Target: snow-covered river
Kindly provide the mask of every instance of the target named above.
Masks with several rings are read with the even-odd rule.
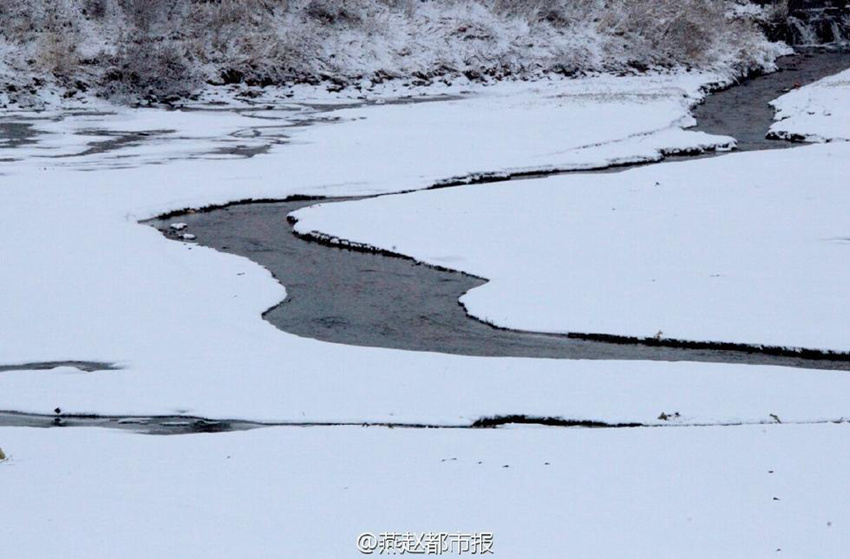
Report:
[[[811,351],[803,352],[738,344],[644,340],[640,343],[599,336],[553,335],[496,328],[470,317],[457,302],[463,294],[486,283],[484,279],[452,271],[450,261],[444,269],[364,250],[337,250],[292,234],[285,216],[318,201],[300,200],[229,205],[211,211],[174,215],[151,222],[170,237],[180,240],[188,230],[201,244],[252,259],[271,271],[287,288],[287,299],[265,313],[264,317],[280,329],[301,336],[345,344],[480,356],[502,356],[586,359],[652,360],[768,364],[811,368],[850,370],[850,356]],[[779,60],[781,71],[754,78],[709,96],[695,111],[698,131],[737,138],[737,151],[789,148],[800,145],[767,136],[776,112],[768,103],[786,92],[848,68],[848,54],[816,52]],[[663,164],[729,152],[716,152],[666,158]],[[634,165],[592,171],[596,173],[624,172]],[[188,229],[179,231],[169,228],[173,222],[185,223]],[[352,198],[323,199],[321,203],[351,201]]]
[[[117,108],[96,103],[76,111],[4,114],[0,195],[3,321],[0,325],[0,407],[7,423],[101,424],[103,419],[156,417],[179,430],[255,424],[369,424],[470,426],[487,417],[524,416],[591,424],[665,424],[675,410],[687,424],[761,423],[776,415],[788,421],[821,421],[843,417],[843,376],[823,368],[845,368],[847,347],[844,278],[841,175],[846,141],[774,151],[788,143],[762,139],[769,126],[778,137],[843,138],[843,76],[804,85],[850,65],[838,54],[783,59],[784,70],[717,93],[690,114],[707,89],[729,80],[721,74],[687,72],[458,86],[429,91],[431,103],[326,96],[166,110]],[[294,236],[333,243],[335,237],[380,248],[379,254],[334,249]],[[171,240],[142,222],[162,215],[158,222]],[[779,122],[766,103],[781,97]],[[785,211],[803,204],[811,206],[806,212]]]
[[[163,111],[100,107],[46,114],[4,114],[0,128],[0,403],[0,542],[19,557],[361,557],[354,544],[364,531],[481,530],[495,534],[497,558],[628,557],[844,558],[849,547],[850,380],[841,361],[803,359],[796,348],[846,355],[850,347],[850,266],[846,209],[850,204],[850,71],[804,85],[850,65],[850,59],[819,57],[784,60],[787,70],[713,95],[690,117],[705,88],[724,76],[688,72],[492,85],[435,103],[326,106],[319,100]],[[323,246],[292,235],[330,242],[343,239],[427,263]],[[615,344],[557,336],[559,332],[607,333],[642,343]],[[816,143],[800,147],[762,138],[770,126],[771,135]],[[162,215],[168,238],[142,222]],[[737,142],[740,153],[690,156],[685,153],[729,149]],[[731,348],[693,347],[706,341],[732,344]],[[428,190],[433,184],[481,184]]]

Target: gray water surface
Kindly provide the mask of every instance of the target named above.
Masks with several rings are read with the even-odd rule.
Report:
[[[766,137],[775,113],[769,103],[787,91],[813,82],[842,71],[850,67],[850,52],[812,51],[781,58],[777,62],[780,71],[747,80],[724,90],[712,94],[706,98],[705,102],[694,109],[694,116],[698,123],[696,130],[712,134],[727,135],[737,139],[739,151],[760,150],[793,147],[798,144]]]

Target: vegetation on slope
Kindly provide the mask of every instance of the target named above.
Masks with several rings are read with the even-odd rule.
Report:
[[[82,90],[117,99],[171,100],[189,95],[208,84],[245,83],[253,85],[328,84],[334,87],[401,79],[421,84],[463,76],[475,80],[531,78],[550,73],[573,75],[596,72],[632,73],[655,69],[700,68],[740,75],[769,67],[782,48],[766,40],[757,23],[764,11],[743,0],[631,0],[622,3],[603,0],[0,0],[0,78],[4,78],[7,99],[21,101],[46,83],[64,89],[69,97]]]

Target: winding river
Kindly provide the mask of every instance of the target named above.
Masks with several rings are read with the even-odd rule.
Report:
[[[462,294],[485,283],[480,279],[419,264],[405,258],[331,248],[296,237],[286,219],[287,214],[317,201],[313,199],[289,201],[235,204],[209,211],[182,214],[149,222],[167,235],[175,237],[167,225],[175,221],[185,222],[200,244],[222,251],[246,257],[269,269],[287,289],[287,299],[265,313],[264,318],[285,332],[324,341],[353,345],[478,356],[502,356],[571,359],[651,360],[765,364],[799,367],[850,370],[850,355],[824,355],[814,351],[803,354],[728,345],[630,343],[582,339],[581,335],[551,335],[498,329],[469,317],[457,301]],[[775,112],[767,103],[794,87],[802,86],[850,67],[850,53],[811,52],[779,60],[780,72],[755,77],[712,95],[696,109],[697,130],[736,137],[739,150],[791,148],[796,144],[765,137]],[[322,203],[347,201],[353,198],[337,198]],[[704,155],[669,158],[675,161]],[[623,172],[623,168],[594,172]]]

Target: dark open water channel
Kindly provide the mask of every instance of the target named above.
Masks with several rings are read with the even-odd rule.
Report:
[[[224,252],[245,256],[270,270],[287,289],[287,299],[264,315],[266,319],[283,331],[301,336],[343,344],[480,356],[505,356],[574,359],[601,359],[687,361],[766,364],[850,370],[850,356],[822,356],[813,351],[805,357],[753,348],[692,344],[676,347],[643,343],[617,343],[497,329],[467,316],[457,300],[463,293],[485,283],[480,279],[427,266],[402,258],[332,248],[296,237],[286,220],[287,213],[317,202],[300,200],[266,203],[237,204],[209,211],[181,215],[151,222],[166,234],[174,236],[167,226],[174,221],[185,222],[199,243]],[[752,79],[712,95],[694,111],[701,131],[737,137],[740,150],[787,148],[795,144],[765,138],[775,112],[767,103],[785,92],[850,67],[850,53],[808,53],[780,60],[781,71]]]

